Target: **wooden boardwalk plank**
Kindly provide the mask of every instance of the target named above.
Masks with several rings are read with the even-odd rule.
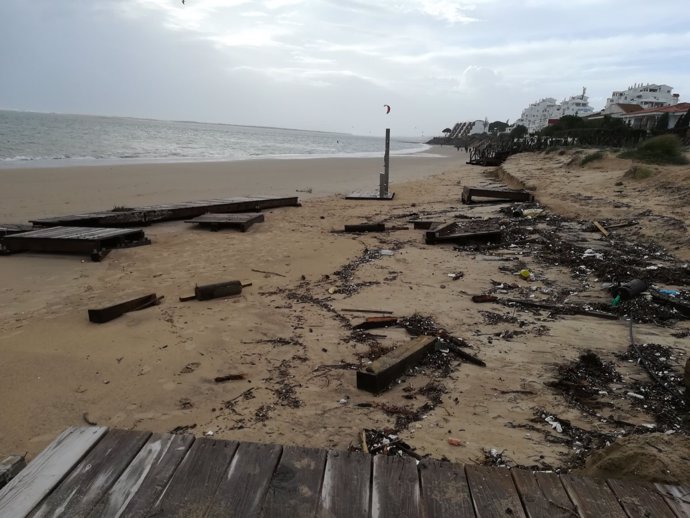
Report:
[[[583,518],[598,518],[602,517],[613,518],[626,518],[626,515],[616,497],[607,485],[605,480],[593,479],[571,474],[561,475],[561,479],[572,501],[577,507],[578,511]]]
[[[416,518],[420,516],[420,497],[419,478],[415,460],[409,457],[377,455],[373,460],[372,498],[371,511],[372,518]]]
[[[649,517],[660,518],[675,518],[675,514],[666,503],[663,497],[652,484],[639,481],[632,481],[608,480],[608,484],[618,499],[627,514],[631,518],[645,518]]]
[[[147,516],[184,518],[193,518],[205,516],[218,487],[226,473],[227,469],[238,446],[237,442],[201,438],[196,439],[179,466],[167,486],[150,511]]]
[[[477,518],[492,518],[497,517],[526,518],[518,493],[509,470],[504,468],[492,468],[484,466],[466,465],[465,469],[472,497]]]
[[[317,517],[323,518],[369,518],[371,467],[372,461],[370,455],[358,452],[345,452],[332,451],[328,453]]]
[[[690,516],[690,487],[686,486],[675,486],[658,483],[654,486],[664,498],[666,502],[679,518],[685,518]]]
[[[179,464],[189,449],[194,439],[192,435],[153,434],[118,480],[94,509],[91,514],[91,518],[141,518],[145,517],[168,483]]]
[[[149,432],[118,430],[110,430],[74,468],[70,473],[31,514],[32,518],[81,518],[89,515],[92,509],[111,487],[140,449],[149,436]]]
[[[517,469],[512,469],[511,473],[523,503],[528,518],[570,518],[577,515],[575,507],[570,500],[558,476],[553,473],[533,473],[529,470]]]
[[[273,444],[241,443],[238,448],[226,474],[222,480],[206,516],[210,518],[224,518],[228,517],[249,518],[257,517],[261,510],[268,487],[281,454],[281,447]]]
[[[288,516],[303,517],[313,517],[317,507],[326,460],[326,450],[310,449],[287,446],[283,450],[280,461],[268,489],[261,515],[264,518],[284,518]]]
[[[26,516],[69,472],[101,438],[107,431],[107,427],[73,427],[66,430],[45,449],[22,471],[0,491],[0,516],[19,518]]]
[[[419,466],[421,486],[422,516],[429,518],[439,517],[456,518],[474,517],[473,505],[465,472],[462,465],[428,459],[424,459]]]

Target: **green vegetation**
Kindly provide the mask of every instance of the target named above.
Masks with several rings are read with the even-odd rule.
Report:
[[[510,137],[514,139],[516,138],[520,138],[524,137],[528,134],[529,130],[523,125],[516,125],[511,131],[510,133]]]
[[[489,133],[500,133],[506,131],[509,126],[509,124],[501,121],[495,121],[491,123],[490,122],[488,129]]]
[[[580,162],[580,166],[583,167],[587,164],[591,162],[603,159],[605,156],[603,152],[601,151],[596,151],[596,152],[589,154],[582,158]]]
[[[667,134],[651,138],[641,143],[637,149],[625,152],[618,155],[622,158],[627,158],[653,164],[672,164],[681,165],[690,163],[683,153],[682,145],[680,139],[676,136],[671,134]]]
[[[629,179],[640,180],[648,178],[654,175],[654,171],[650,168],[645,166],[637,165],[633,165],[626,172],[623,176]]]

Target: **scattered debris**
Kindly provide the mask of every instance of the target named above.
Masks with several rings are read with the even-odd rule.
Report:
[[[198,424],[194,423],[196,424],[186,425],[182,425],[178,426],[171,430],[170,431],[169,433],[174,434],[184,434],[196,428]]]
[[[200,366],[200,362],[191,362],[186,365],[180,370],[180,374],[186,374],[194,372]]]
[[[465,186],[462,193],[461,200],[464,204],[478,203],[473,197],[489,198],[493,200],[504,200],[522,202],[530,202],[534,201],[534,196],[526,190],[496,189],[491,189]]]
[[[251,271],[256,273],[260,273],[282,277],[286,277],[285,275],[275,272],[270,271],[266,271],[257,269],[251,269]]]
[[[371,329],[394,326],[398,324],[398,319],[395,317],[368,317],[364,321],[352,327],[357,330],[364,329]]]
[[[251,286],[252,282],[244,284],[240,281],[234,279],[233,281],[229,281],[199,286],[195,286],[195,294],[191,296],[180,297],[179,300],[182,301],[196,300],[203,301],[218,298],[237,295],[241,294],[243,288]]]

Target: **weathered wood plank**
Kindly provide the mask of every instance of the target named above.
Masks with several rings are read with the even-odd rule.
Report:
[[[400,345],[394,350],[383,356],[365,368],[357,372],[356,377],[358,389],[364,390],[376,393],[382,391],[406,371],[409,367],[422,359],[433,347],[437,341],[436,337],[426,336],[420,336],[408,342]]]
[[[444,517],[451,518],[457,518],[474,517],[473,505],[467,480],[463,466],[446,462],[428,459],[424,459],[419,466],[421,489],[421,499],[422,515],[426,518]]]
[[[288,516],[303,517],[313,517],[316,511],[326,462],[326,450],[310,449],[287,446],[283,450],[280,461],[271,481],[268,489],[261,514],[262,518],[284,518]]]
[[[626,518],[626,515],[616,497],[607,485],[605,480],[588,478],[571,474],[561,475],[561,479],[572,501],[577,507],[578,511],[583,518],[597,518],[601,517],[614,518]]]
[[[99,442],[74,468],[70,473],[31,514],[32,518],[81,518],[89,515],[92,509],[107,492],[141,448],[150,435],[148,432],[119,430],[110,430]]]
[[[504,468],[494,468],[483,466],[466,465],[465,469],[477,518],[495,518],[499,517],[526,518],[518,493],[509,470]]]
[[[273,444],[241,443],[238,448],[226,474],[220,484],[206,516],[210,518],[240,517],[245,518],[252,518],[258,516],[262,508],[265,495],[281,453],[281,447]]]
[[[686,486],[675,486],[658,483],[654,485],[660,494],[661,494],[668,505],[675,513],[680,518],[685,518],[690,516],[690,487]]]
[[[12,455],[0,461],[0,489],[2,488],[22,470],[26,465],[25,457],[18,455]]]
[[[238,442],[199,438],[195,440],[162,494],[151,509],[147,516],[184,518],[193,518],[205,516],[218,487],[226,473],[229,465],[238,446]]]
[[[0,516],[21,518],[25,516],[56,486],[102,437],[107,431],[107,427],[73,427],[66,430],[35,458],[11,481],[0,491]]]
[[[639,481],[632,481],[608,480],[608,485],[613,491],[629,518],[646,518],[650,517],[659,518],[675,518],[675,514],[666,503],[663,497],[652,484]]]
[[[523,503],[528,518],[570,518],[577,516],[577,512],[559,478],[555,473],[533,473],[528,470],[512,469],[511,473]]]
[[[94,323],[106,323],[128,312],[141,310],[158,304],[161,300],[153,293],[148,295],[129,300],[121,303],[102,308],[88,310],[88,316],[90,321]]]
[[[153,434],[117,481],[91,513],[91,518],[144,518],[150,509],[161,494],[189,449],[195,437],[189,435],[160,434]]]
[[[371,513],[372,518],[417,518],[420,514],[420,497],[419,478],[415,460],[409,457],[378,455],[373,460],[372,496]]]
[[[344,452],[330,451],[328,454],[317,515],[320,518],[369,518],[369,511],[372,456],[358,452]]]

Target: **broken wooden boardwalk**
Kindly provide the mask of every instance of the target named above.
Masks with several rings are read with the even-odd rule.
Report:
[[[25,224],[0,224],[0,237],[13,234],[30,231],[34,229],[33,225]]]
[[[245,233],[253,224],[265,221],[263,213],[237,213],[233,214],[209,213],[195,218],[191,220],[186,220],[185,223],[196,224],[203,227],[208,227],[213,231],[217,231],[222,227],[236,228]]]
[[[507,188],[495,189],[464,186],[461,198],[462,203],[466,204],[477,203],[477,201],[473,200],[473,197],[487,198],[493,200],[505,200],[519,202],[530,202],[534,201],[534,196],[526,190],[508,189]]]
[[[104,427],[68,428],[0,492],[0,517],[21,518],[28,516],[117,518],[122,517],[285,517],[354,518],[478,517],[621,518],[639,516],[674,518],[690,516],[690,488],[637,482],[591,479],[575,475],[563,475],[469,465],[465,466],[425,459],[418,464],[410,457],[371,456],[360,452],[333,451],[200,438],[185,435],[153,434],[137,431],[109,430]]]
[[[58,226],[9,235],[0,238],[0,253],[34,252],[55,253],[80,254],[90,255],[92,260],[99,261],[112,249],[150,244],[143,231],[139,229],[100,228],[82,227],[66,227]]]
[[[65,225],[92,226],[123,226],[146,225],[158,222],[194,218],[207,213],[225,213],[254,212],[266,209],[287,206],[299,206],[298,197],[277,197],[253,196],[194,201],[170,204],[157,205],[135,208],[124,208],[115,210],[71,215],[38,219],[31,222],[38,226],[61,226]]]

